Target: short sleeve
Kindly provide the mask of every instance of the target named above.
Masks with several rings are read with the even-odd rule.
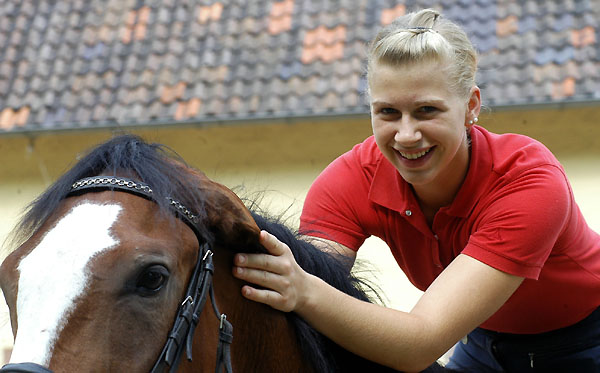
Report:
[[[498,183],[485,199],[486,206],[476,221],[471,235],[463,253],[504,272],[527,278],[537,279],[544,264],[548,258],[559,237],[565,228],[572,210],[572,193],[563,170],[555,165],[543,165],[523,171],[517,176],[506,175],[498,180]]]
[[[300,220],[300,232],[304,234],[334,241],[357,251],[368,235],[364,230],[360,220],[370,213],[368,208],[369,178],[354,150],[341,156],[334,161],[319,175],[310,188],[305,201]]]

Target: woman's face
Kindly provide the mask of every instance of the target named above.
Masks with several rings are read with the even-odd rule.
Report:
[[[426,190],[443,190],[448,187],[458,188],[466,175],[469,162],[469,151],[465,126],[479,113],[480,103],[479,89],[475,86],[471,91],[471,97],[463,98],[452,91],[444,64],[436,61],[426,61],[400,67],[395,67],[380,63],[374,63],[370,72],[371,115],[373,131],[378,146],[382,153],[395,167],[404,179],[414,187],[417,192],[421,189]]]

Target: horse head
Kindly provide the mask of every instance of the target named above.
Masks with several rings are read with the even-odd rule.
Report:
[[[147,144],[133,136],[122,136],[101,145],[81,160],[33,203],[17,229],[24,242],[5,259],[0,270],[0,283],[9,307],[15,343],[10,363],[3,371],[33,367],[34,371],[148,371],[155,367],[159,372],[177,365],[178,356],[169,356],[165,343],[172,339],[172,329],[186,303],[196,305],[200,300],[186,298],[195,268],[203,266],[200,256],[207,256],[208,247],[215,253],[216,281],[220,282],[215,300],[202,301],[213,304],[247,303],[239,294],[239,282],[230,275],[231,259],[236,250],[262,250],[257,240],[260,230],[241,200],[231,191],[173,157],[161,146]],[[188,342],[196,360],[192,370],[199,371],[202,365],[214,369],[220,320],[204,311],[201,315],[183,315],[202,326],[194,339],[183,337],[173,342],[171,348],[182,354]],[[234,309],[230,319],[245,318]],[[184,361],[180,369],[192,369],[191,363]],[[120,183],[131,183],[134,187],[114,187]],[[92,185],[73,186],[83,181]]]

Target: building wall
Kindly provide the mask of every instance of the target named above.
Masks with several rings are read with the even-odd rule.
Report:
[[[306,192],[312,181],[329,162],[371,133],[368,118],[277,122],[261,124],[241,124],[206,127],[178,127],[143,129],[130,131],[148,140],[168,144],[192,165],[202,170],[210,177],[238,191],[241,195],[251,197],[257,193],[264,194],[263,205],[275,213],[286,211],[291,223],[295,224]],[[600,123],[600,108],[581,107],[577,108],[528,111],[505,111],[482,115],[479,123],[492,131],[524,133],[542,141],[557,155],[567,170],[580,205],[591,226],[600,232]],[[24,206],[61,174],[87,149],[111,137],[112,132],[108,130],[83,130],[66,132],[53,132],[31,135],[15,135],[0,138],[0,240],[4,240]],[[375,238],[367,240],[358,257],[369,259],[374,264],[378,280],[388,300],[388,305],[401,310],[409,310],[421,293],[410,286],[381,241]],[[0,312],[0,365],[3,359],[2,346],[9,346],[12,342],[8,317]]]

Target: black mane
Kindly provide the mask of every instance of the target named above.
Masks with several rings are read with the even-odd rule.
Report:
[[[155,201],[164,213],[170,211],[167,197],[173,198],[189,208],[203,221],[206,216],[201,191],[195,187],[197,179],[187,170],[191,169],[174,151],[161,144],[150,144],[133,135],[122,135],[113,138],[93,149],[28,206],[25,214],[13,232],[13,241],[22,241],[27,239],[41,226],[60,203],[69,193],[74,182],[85,177],[101,175],[116,175],[131,178],[146,183],[152,187]],[[208,242],[212,242],[212,233],[205,228],[199,232]]]

